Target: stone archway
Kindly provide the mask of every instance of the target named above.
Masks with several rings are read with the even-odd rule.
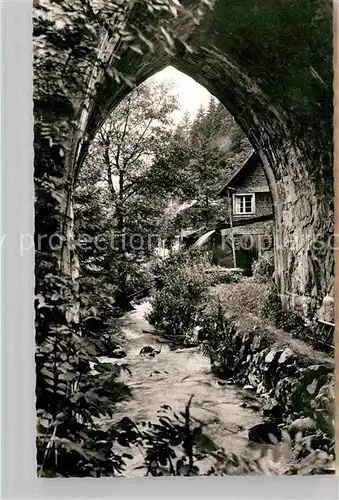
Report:
[[[285,305],[300,311],[305,315],[312,315],[319,307],[324,297],[333,287],[334,255],[328,245],[333,222],[332,123],[332,57],[331,2],[323,0],[263,0],[259,2],[254,0],[218,0],[213,11],[205,15],[204,21],[197,27],[178,20],[177,31],[184,35],[194,52],[188,52],[183,44],[177,43],[175,58],[170,58],[159,49],[152,54],[142,56],[130,50],[120,54],[119,68],[125,72],[135,75],[137,85],[169,64],[192,77],[220,100],[232,114],[262,158],[273,196],[275,211],[276,260],[278,289]],[[114,83],[111,79],[102,78],[98,83],[96,95],[88,104],[88,109],[80,121],[84,136],[70,138],[71,146],[67,162],[67,176],[74,179],[84,159],[91,140],[108,115],[130,90],[127,85]],[[62,207],[69,221],[67,232],[72,232],[72,200],[69,192]],[[312,245],[317,239],[319,246]]]

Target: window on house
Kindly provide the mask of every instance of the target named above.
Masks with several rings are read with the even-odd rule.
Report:
[[[255,197],[254,193],[252,194],[248,194],[234,195],[233,204],[234,209],[233,207],[234,214],[238,215],[245,214],[254,214],[255,212]]]

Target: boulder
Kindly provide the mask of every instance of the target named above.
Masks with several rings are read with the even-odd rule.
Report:
[[[257,387],[256,392],[259,395],[261,395],[265,393],[266,392],[266,388],[264,384],[262,383],[264,382],[260,382]]]
[[[274,390],[274,395],[276,400],[281,403],[287,404],[287,402],[290,398],[291,397],[290,390],[290,381],[287,377],[283,379],[279,380]]]
[[[257,353],[252,356],[252,360],[255,365],[258,365],[259,359],[260,361],[259,353]]]
[[[126,357],[127,355],[125,351],[120,347],[118,347],[114,349],[111,355],[111,357],[120,359]]]
[[[315,422],[312,418],[308,417],[304,417],[306,418],[299,418],[293,421],[289,428],[289,431],[292,436],[296,435],[299,432],[303,432],[301,433],[306,434],[316,430],[316,426]]]
[[[251,373],[248,376],[249,384],[255,388],[257,387],[260,381],[258,377],[255,375]]]
[[[284,411],[284,408],[280,405],[276,399],[271,399],[266,402],[263,409],[263,414],[265,418],[281,419]]]
[[[281,369],[279,371],[279,378],[283,378],[281,377],[285,375],[291,376],[295,375],[296,372],[298,368],[295,362],[293,360],[292,362],[285,365],[280,365]]]
[[[316,392],[318,387],[318,381],[317,379],[313,379],[313,381],[307,387],[307,392],[311,395],[315,395]]]
[[[273,422],[268,422],[266,423],[259,424],[253,427],[248,430],[248,439],[254,442],[270,444],[276,444],[276,442],[280,442],[282,438],[282,434],[280,429],[277,423]]]
[[[155,355],[160,353],[161,351],[162,350],[158,350],[151,346],[147,345],[140,350],[139,355],[145,355],[150,357],[154,357]]]
[[[295,358],[295,353],[289,348],[285,348],[281,354],[278,361],[278,364],[284,364],[291,361]]]
[[[268,353],[265,358],[265,363],[268,364],[272,364],[282,352],[282,350],[278,350],[278,351],[274,349],[271,349]]]
[[[256,335],[253,340],[252,344],[251,345],[251,351],[254,352],[259,351],[262,345],[262,337]]]
[[[334,369],[334,365],[325,364],[321,364],[319,365],[312,365],[305,368],[302,368],[298,370],[298,374],[299,374],[304,378],[311,381],[312,379],[316,378],[318,379],[323,376],[330,374],[328,373],[333,373]]]
[[[247,350],[249,349],[253,340],[253,335],[247,332],[244,336],[243,335],[242,342],[243,346],[245,346]]]
[[[243,389],[253,391],[255,391],[255,387],[251,386],[253,385],[247,384],[245,385],[244,385]]]
[[[227,381],[224,381],[218,380],[216,381],[217,385],[221,386],[225,386],[227,383]]]
[[[245,355],[247,351],[247,349],[245,345],[242,345],[242,346],[239,351],[239,355],[240,359],[244,359],[245,357]]]

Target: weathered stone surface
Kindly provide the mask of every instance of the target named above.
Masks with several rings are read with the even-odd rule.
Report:
[[[318,380],[318,388],[326,384],[328,377],[332,375],[334,370],[334,366],[331,366],[327,364],[323,364],[319,365],[313,365],[297,370],[295,376],[300,382],[302,386],[304,391],[308,394],[309,398],[314,398],[315,393],[314,391],[312,397],[306,390],[307,386],[310,386],[314,380]]]
[[[316,429],[316,425],[314,420],[313,419],[309,417],[304,417],[306,418],[300,418],[293,421],[289,428],[289,432],[293,435],[294,435],[298,432],[302,432],[304,434],[309,433],[315,430]]]
[[[145,346],[140,350],[139,355],[144,355],[148,356],[153,357],[161,352],[162,351],[158,350],[152,346],[146,345],[148,346]]]
[[[323,364],[319,365],[311,365],[304,369],[300,370],[300,372],[305,374],[309,377],[314,377],[312,376],[319,378],[320,376],[333,373],[333,369],[334,369],[333,365],[326,364]]]
[[[307,387],[307,391],[310,395],[314,395],[316,393],[318,386],[318,381],[317,379],[313,379],[313,381]]]
[[[295,398],[296,390],[299,386],[299,383],[292,377],[285,377],[277,382],[274,392],[275,397],[281,404],[285,405],[289,409],[293,408],[295,404],[295,399],[298,404],[298,411],[299,409],[299,404],[303,407],[303,403],[300,398],[299,393]]]
[[[245,355],[247,351],[246,347],[243,344],[239,352],[239,356],[242,358],[244,358]]]
[[[249,384],[255,388],[258,386],[259,382],[259,378],[257,376],[252,373],[251,372],[248,376],[248,378]]]
[[[295,357],[295,353],[289,348],[285,348],[280,357],[279,358],[278,363],[281,364],[292,361]]]
[[[329,435],[332,436],[334,435],[335,422],[335,413],[336,409],[335,404],[335,379],[334,374],[329,375],[325,384],[321,386],[319,390],[317,395],[311,403],[314,410],[313,415],[317,423],[317,426]]]
[[[264,361],[265,358],[268,353],[269,353],[271,349],[272,348],[268,347],[264,349],[259,353],[259,359],[262,361]]]
[[[260,354],[259,353],[255,353],[257,354],[252,355],[252,361],[254,365],[257,365],[260,358],[259,359]]]
[[[263,342],[263,338],[261,336],[257,335],[256,335],[253,340],[252,344],[251,345],[251,351],[254,352],[259,351],[261,347]]]
[[[265,385],[261,382],[260,382],[257,387],[256,393],[259,395],[261,395],[265,393],[266,392],[266,388]]]
[[[244,385],[243,389],[251,391],[254,391],[255,389],[252,385],[248,384]]]
[[[111,355],[114,358],[123,358],[127,356],[126,352],[122,350],[124,349],[121,348],[119,347],[115,349],[114,350]]]
[[[266,355],[265,359],[265,363],[268,364],[272,364],[278,357],[281,353],[281,351],[278,351],[274,349],[271,349],[267,355]]]

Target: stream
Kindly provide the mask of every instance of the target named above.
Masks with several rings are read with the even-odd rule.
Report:
[[[137,423],[156,420],[157,412],[163,404],[170,405],[176,413],[183,412],[190,397],[193,396],[190,408],[191,416],[204,424],[204,432],[217,446],[241,456],[245,450],[253,456],[258,456],[263,449],[274,446],[248,442],[248,429],[257,424],[262,422],[259,398],[245,390],[217,378],[211,371],[209,359],[202,354],[198,348],[174,348],[158,336],[151,333],[153,329],[144,317],[149,305],[147,301],[136,305],[134,310],[126,315],[120,344],[127,356],[121,359],[102,357],[100,361],[127,365],[131,373],[123,369],[120,379],[128,385],[132,392],[132,397],[118,404],[115,412],[114,421],[119,421],[122,417],[127,416]],[[145,471],[134,469],[142,464],[142,457],[136,449],[136,457],[132,460],[128,460],[127,469],[123,476],[132,477],[144,475]],[[162,351],[153,357],[139,355],[140,350],[148,344]],[[277,468],[278,464],[274,462],[274,467]]]

